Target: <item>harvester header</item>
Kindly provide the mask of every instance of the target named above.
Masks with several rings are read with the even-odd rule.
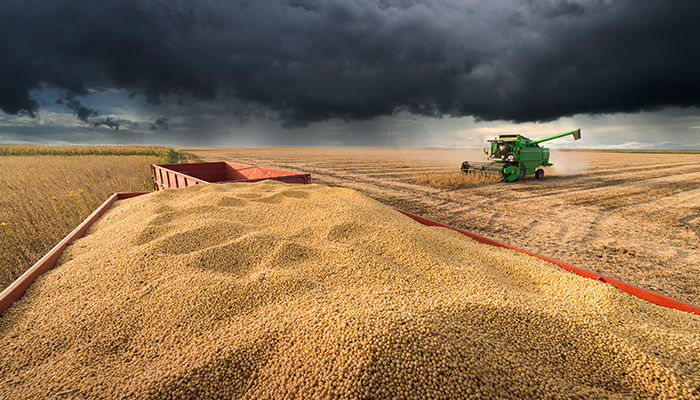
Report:
[[[500,174],[504,181],[511,182],[521,179],[525,176],[534,174],[536,179],[544,178],[544,170],[537,167],[544,166],[553,166],[549,161],[549,149],[539,146],[540,143],[570,135],[577,141],[581,136],[581,129],[574,130],[541,139],[533,140],[518,134],[505,134],[488,141],[491,147],[484,149],[489,162],[470,162],[466,161],[462,163],[461,170],[466,173],[489,173]]]

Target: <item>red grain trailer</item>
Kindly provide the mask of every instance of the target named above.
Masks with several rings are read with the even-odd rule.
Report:
[[[151,166],[154,178],[154,185],[156,190],[185,187],[199,184],[241,182],[255,182],[267,179],[272,179],[287,183],[297,183],[306,184],[310,183],[310,174],[277,169],[265,168],[243,164],[224,162],[206,162],[202,163],[166,164],[155,164]]]

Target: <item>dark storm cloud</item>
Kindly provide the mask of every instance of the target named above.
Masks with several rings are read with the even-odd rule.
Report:
[[[162,130],[167,131],[169,128],[169,119],[164,117],[159,117],[151,124],[150,129],[153,130]]]
[[[75,116],[80,120],[84,122],[89,126],[95,128],[104,127],[113,128],[114,130],[118,130],[122,127],[134,127],[138,126],[138,122],[133,121],[123,118],[116,118],[112,116],[108,116],[98,117],[100,114],[99,110],[93,109],[84,105],[78,100],[73,92],[68,92],[57,99],[55,104],[61,104],[72,110]],[[46,103],[43,99],[39,99],[41,103]],[[166,121],[165,130],[167,130],[167,118]],[[155,123],[159,123],[157,119]]]
[[[68,108],[72,110],[79,119],[84,122],[88,122],[88,118],[92,116],[97,116],[100,112],[83,105],[78,99],[76,99],[74,93],[67,93],[57,99],[56,104],[65,104]]]
[[[123,127],[134,127],[138,126],[138,123],[127,119],[111,117],[112,116],[108,116],[97,119],[90,120],[90,126],[94,128],[105,127],[112,128],[117,131]]]
[[[149,102],[216,100],[263,106],[289,127],[330,119],[366,119],[403,110],[427,116],[472,116],[485,120],[541,121],[579,113],[631,112],[673,106],[700,106],[700,53],[696,48],[700,35],[700,2],[693,0],[562,1],[364,0],[278,0],[234,1],[194,0],[164,1],[110,0],[3,0],[0,9],[0,109],[11,114],[36,111],[40,104],[29,92],[44,85],[82,96],[92,90],[117,88],[144,95]]]

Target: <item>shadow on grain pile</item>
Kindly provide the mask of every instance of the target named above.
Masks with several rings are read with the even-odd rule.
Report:
[[[155,193],[119,202],[94,225],[88,235],[71,246],[55,269],[40,278],[0,320],[0,349],[1,395],[11,398],[40,398],[67,392],[85,398],[478,398],[486,396],[505,398],[610,397],[695,398],[700,380],[700,317],[651,305],[604,284],[573,275],[540,260],[500,248],[483,245],[448,229],[423,226],[353,190],[315,185],[294,186],[268,181],[254,184],[206,185]]]

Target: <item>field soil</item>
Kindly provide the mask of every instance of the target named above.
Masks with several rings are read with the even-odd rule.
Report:
[[[478,150],[452,149],[319,148],[190,148],[182,150],[204,161],[231,161],[312,173],[312,182],[358,190],[386,204],[476,233],[569,264],[586,269],[694,304],[700,304],[700,154],[595,152],[591,151],[552,151],[551,160],[556,166],[545,169],[545,180],[536,180],[531,176],[518,183],[487,183],[477,186],[443,189],[420,183],[423,174],[455,172],[464,160],[480,161],[484,155]]]

